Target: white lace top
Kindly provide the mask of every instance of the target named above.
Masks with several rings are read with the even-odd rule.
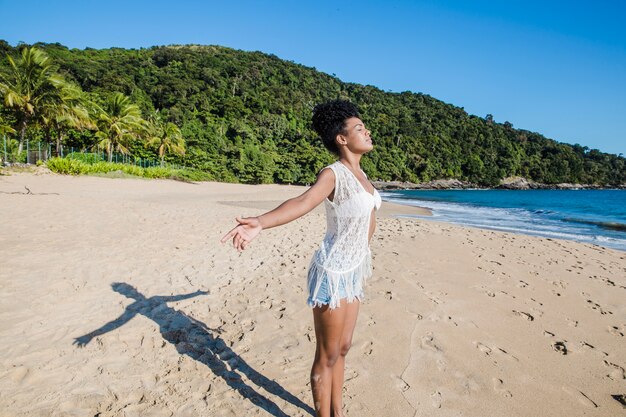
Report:
[[[335,175],[335,184],[333,202],[326,198],[325,203],[327,218],[327,231],[319,249],[314,253],[309,270],[309,279],[317,282],[310,282],[309,288],[313,289],[313,299],[315,299],[323,280],[324,276],[328,278],[328,286],[331,300],[328,307],[333,308],[339,306],[339,287],[345,288],[345,293],[349,302],[362,297],[364,280],[371,276],[371,256],[368,240],[370,220],[373,208],[379,209],[381,204],[381,197],[375,189],[373,194],[368,192],[350,170],[338,161],[325,168],[332,169]]]

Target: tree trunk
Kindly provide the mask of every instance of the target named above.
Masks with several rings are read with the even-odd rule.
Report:
[[[23,150],[23,146],[25,135],[26,128],[27,124],[27,118],[24,118],[24,119],[21,124],[19,145],[18,146],[18,156]]]
[[[61,139],[61,130],[58,123],[55,123],[55,129],[57,134],[56,143],[56,148],[57,156],[60,155]]]
[[[59,130],[57,133],[57,141],[56,145],[57,151],[57,156],[60,156],[62,153],[62,148],[63,136],[61,131]]]
[[[162,155],[161,158],[161,167],[164,167],[164,155]]]

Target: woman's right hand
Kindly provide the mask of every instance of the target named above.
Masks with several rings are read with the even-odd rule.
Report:
[[[246,247],[261,231],[262,227],[258,217],[253,217],[245,218],[237,217],[236,220],[239,224],[220,239],[222,244],[231,238],[233,239],[233,247],[242,252]]]

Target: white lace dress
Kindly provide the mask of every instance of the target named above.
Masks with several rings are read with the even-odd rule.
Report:
[[[335,175],[335,184],[333,202],[326,198],[327,231],[319,249],[315,252],[311,261],[308,274],[309,304],[313,306],[329,305],[331,309],[338,307],[340,299],[346,298],[348,302],[363,298],[363,283],[372,274],[371,255],[368,239],[370,220],[373,208],[379,209],[382,200],[375,189],[373,194],[368,192],[349,169],[338,161],[325,168],[332,169]]]

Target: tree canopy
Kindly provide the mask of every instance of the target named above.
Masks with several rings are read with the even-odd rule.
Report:
[[[334,76],[260,52],[246,52],[218,46],[162,46],[143,49],[69,49],[59,44],[36,44],[54,63],[57,73],[67,82],[77,85],[102,108],[116,98],[136,107],[131,116],[136,119],[158,112],[162,120],[160,133],[170,130],[174,145],[155,146],[154,134],[143,141],[134,140],[140,120],[133,120],[125,135],[113,136],[100,118],[99,129],[69,128],[62,139],[66,146],[89,148],[105,139],[128,152],[160,158],[210,172],[218,180],[248,182],[312,183],[320,169],[333,160],[310,127],[311,111],[315,104],[328,99],[346,98],[357,104],[368,127],[373,133],[375,148],[361,163],[372,179],[419,182],[445,178],[455,178],[486,186],[496,185],[504,177],[517,176],[548,184],[564,182],[609,185],[626,184],[626,158],[582,146],[561,143],[534,132],[514,128],[510,122],[497,123],[490,114],[483,118],[468,114],[463,108],[442,102],[426,94],[407,92],[395,93],[385,92],[375,87],[343,82]],[[11,64],[26,46],[13,47],[0,40],[0,73],[10,76]],[[7,104],[6,100],[0,111],[0,123],[20,132],[23,115]],[[40,125],[32,125],[31,135],[37,136]],[[178,126],[183,142],[174,128],[166,123]]]

